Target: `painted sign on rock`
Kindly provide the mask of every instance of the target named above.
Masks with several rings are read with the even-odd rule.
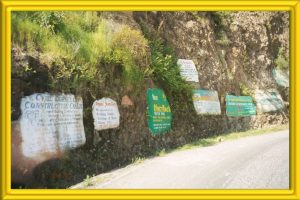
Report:
[[[62,152],[68,149],[72,149],[84,144],[86,140],[83,123],[83,105],[81,97],[76,97],[71,94],[64,94],[54,95],[46,93],[36,93],[21,99],[21,109],[22,113],[20,121],[20,126],[22,141],[22,151],[25,157],[34,157],[42,155],[40,154]]]
[[[109,98],[103,98],[99,100],[98,100],[93,103],[93,112],[94,124],[95,130],[102,130],[106,129],[115,128],[119,126],[120,116],[117,103],[113,100]]]
[[[194,107],[198,115],[199,114],[212,114],[217,115],[221,114],[221,111],[220,104],[217,91],[211,90],[193,90],[193,101]]]
[[[165,95],[163,91],[159,89],[147,89],[147,94],[148,114],[148,125],[150,130],[152,134],[156,134],[165,132],[171,129],[172,116],[170,107]]]
[[[187,81],[195,82],[199,82],[198,73],[198,72],[194,63],[192,60],[182,59],[178,59],[177,64],[179,65],[180,69],[180,75]]]
[[[257,108],[259,112],[269,112],[279,110],[285,108],[284,103],[279,93],[275,90],[271,91],[267,91],[257,90],[255,93],[255,99],[257,103]]]
[[[275,69],[273,69],[272,72],[274,78],[277,84],[284,87],[289,87],[289,78],[288,73],[285,72],[281,70]]]
[[[242,96],[226,95],[225,102],[226,100],[226,115],[229,116],[247,116],[256,115],[256,107],[251,96]]]

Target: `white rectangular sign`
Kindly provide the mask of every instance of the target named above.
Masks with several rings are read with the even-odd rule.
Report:
[[[194,90],[193,93],[193,103],[197,114],[212,114],[217,115],[221,114],[221,111],[220,104],[217,91],[211,90]]]
[[[112,128],[115,128],[119,126],[119,120],[120,116],[117,104],[115,101],[109,98],[103,98],[99,100],[98,100],[93,103],[93,112],[94,124],[95,130],[100,130]]]
[[[21,134],[22,138],[22,149],[24,156],[33,157],[46,153],[53,153],[62,152],[68,149],[72,149],[84,144],[86,140],[83,123],[83,105],[81,97],[76,97],[71,94],[62,94],[54,95],[46,93],[36,93],[21,99],[21,109],[22,113],[20,121]]]
[[[199,82],[198,73],[198,72],[194,63],[192,60],[182,59],[178,59],[177,64],[179,65],[180,69],[180,73],[183,78],[187,81],[195,82]]]

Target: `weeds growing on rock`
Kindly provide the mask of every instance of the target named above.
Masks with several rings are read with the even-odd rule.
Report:
[[[129,26],[113,26],[112,22],[98,16],[96,12],[45,11],[41,12],[16,12],[12,14],[12,41],[13,45],[18,46],[29,54],[38,58],[49,67],[51,83],[50,84],[53,90],[65,92],[76,91],[80,93],[84,88],[93,88],[103,86],[106,80],[106,74],[113,70],[113,66],[120,65],[122,68],[122,83],[132,90],[136,90],[138,86],[142,86],[144,71],[147,66],[147,61],[148,45],[147,41],[139,31],[131,29]],[[103,66],[112,66],[106,68]],[[93,93],[92,89],[89,91]]]
[[[282,70],[288,70],[289,66],[289,63],[287,59],[285,58],[284,53],[284,49],[282,48],[280,48],[277,56],[276,61],[275,59],[276,68]]]

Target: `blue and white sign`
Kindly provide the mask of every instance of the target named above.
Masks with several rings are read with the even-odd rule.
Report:
[[[288,73],[278,69],[273,69],[272,72],[274,78],[277,84],[284,87],[289,87],[289,77]]]
[[[257,108],[260,113],[275,111],[283,109],[285,106],[283,101],[280,95],[277,90],[267,91],[257,90],[255,93],[255,100],[257,104]]]
[[[194,107],[198,115],[199,114],[204,114],[217,115],[221,114],[221,111],[220,104],[217,91],[211,90],[194,90],[193,93],[193,101]]]

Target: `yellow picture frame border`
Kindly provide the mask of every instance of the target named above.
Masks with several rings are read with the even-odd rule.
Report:
[[[1,72],[0,76],[1,88],[1,122],[0,126],[1,134],[1,162],[0,185],[1,199],[87,199],[300,199],[300,169],[299,162],[300,156],[299,123],[299,93],[295,92],[299,89],[300,75],[299,77],[300,65],[300,1],[273,1],[269,0],[257,1],[240,1],[236,0],[226,1],[198,1],[168,0],[158,1],[154,0],[136,1],[138,0],[125,1],[107,0],[103,1],[79,0],[71,1],[67,0],[63,1],[51,0],[40,1],[36,0],[29,1],[25,0],[12,1],[10,0],[1,0]],[[27,11],[31,10],[88,10],[111,11],[151,11],[155,10],[166,11],[234,11],[290,11],[290,190],[185,190],[106,190],[78,190],[56,189],[11,189],[11,139],[10,135],[11,131],[11,42],[10,37],[11,33],[10,20],[12,11]]]

